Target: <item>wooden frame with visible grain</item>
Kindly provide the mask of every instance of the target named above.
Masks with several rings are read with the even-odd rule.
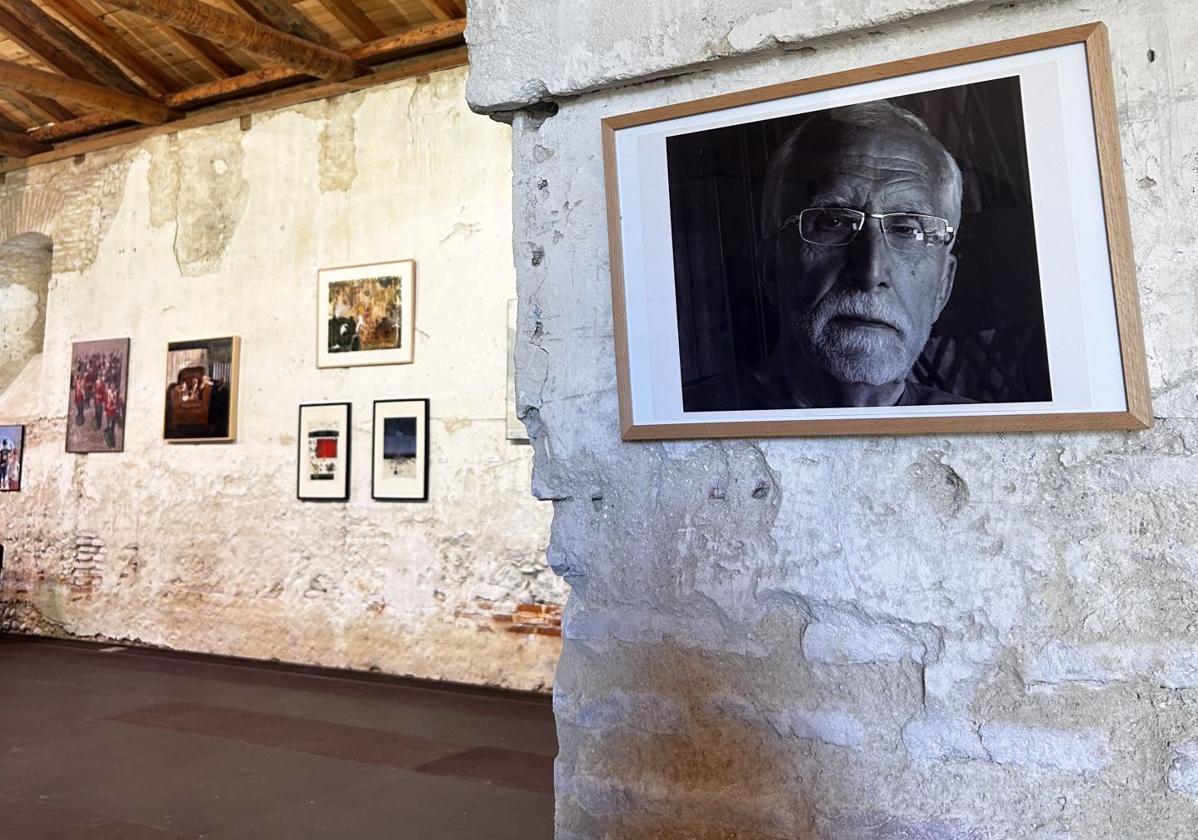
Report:
[[[1108,36],[1104,23],[1095,23],[840,72],[606,118],[602,122],[619,412],[621,436],[625,441],[708,438],[1093,430],[1138,430],[1151,427],[1153,419],[1133,256]],[[1084,44],[1089,78],[1102,198],[1127,410],[1119,412],[1084,412],[977,416],[788,420],[743,420],[710,422],[635,424],[633,414],[615,136],[621,129],[857,84],[1074,44]]]
[[[169,437],[166,419],[165,398],[173,382],[166,381],[164,391],[163,440],[170,444],[234,443],[236,439],[238,414],[241,349],[241,337],[235,335],[171,342],[167,346],[167,359],[173,347],[177,349],[186,349],[175,345],[188,345],[226,341],[231,341],[231,360],[229,390],[229,412],[226,436],[216,437]]]

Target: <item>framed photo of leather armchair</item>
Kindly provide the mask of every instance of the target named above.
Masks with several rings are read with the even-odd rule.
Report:
[[[232,442],[236,437],[240,337],[232,337],[173,342],[168,345],[164,413],[164,438],[169,442]]]

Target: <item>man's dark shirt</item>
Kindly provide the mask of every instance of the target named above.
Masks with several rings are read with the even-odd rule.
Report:
[[[688,412],[707,411],[759,410],[829,407],[843,407],[811,405],[793,395],[782,377],[768,368],[754,368],[729,371],[702,379],[683,388],[683,409]],[[898,401],[892,404],[902,406],[927,405],[968,404],[974,401],[919,382],[909,374]]]

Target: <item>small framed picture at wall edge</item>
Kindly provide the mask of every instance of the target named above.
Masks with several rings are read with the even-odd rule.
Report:
[[[21,490],[24,457],[25,425],[6,425],[0,424],[0,492],[17,492]]]
[[[299,406],[297,445],[297,498],[302,501],[348,501],[350,493],[350,481],[352,430],[352,407],[350,403],[330,403],[326,404],[304,404]]]
[[[621,434],[626,440],[807,435],[1142,429],[1152,422],[1106,28],[1100,22],[608,118],[603,126]]]
[[[429,399],[375,400],[372,427],[373,444],[372,459],[372,498],[381,501],[428,501],[429,490]]]

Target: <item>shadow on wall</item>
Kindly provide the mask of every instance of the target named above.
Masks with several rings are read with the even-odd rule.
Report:
[[[0,409],[5,415],[26,416],[36,413],[36,399],[39,387],[40,358],[44,345],[48,290],[51,276],[52,242],[49,237],[38,233],[26,233],[13,237],[0,245],[0,317],[3,321],[3,328],[0,332]]]

